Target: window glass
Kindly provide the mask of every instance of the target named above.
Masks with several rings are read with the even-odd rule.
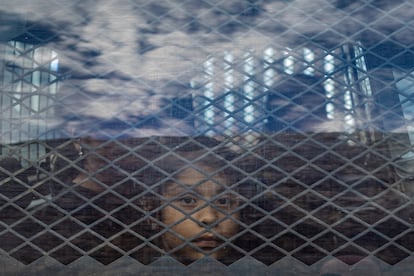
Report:
[[[414,134],[412,125],[414,81],[413,3],[409,1],[259,1],[186,1],[104,0],[98,1],[16,0],[1,2],[0,9],[0,266],[4,274],[34,273],[97,274],[193,273],[243,275],[271,274],[292,275],[411,275],[413,256]]]

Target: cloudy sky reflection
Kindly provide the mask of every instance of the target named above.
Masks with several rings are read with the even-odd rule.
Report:
[[[160,134],[144,123],[136,123],[147,120],[155,114],[159,121],[155,124],[157,129],[163,129],[162,134],[191,134],[191,128],[177,118],[163,119],[169,111],[165,107],[165,100],[201,92],[195,86],[204,86],[203,65],[209,57],[229,52],[235,57],[241,57],[249,52],[261,59],[267,48],[299,48],[310,43],[328,50],[350,41],[361,40],[369,43],[378,39],[392,38],[398,47],[413,47],[413,36],[403,35],[413,30],[402,27],[413,25],[414,12],[408,1],[374,1],[372,5],[364,1],[326,1],[322,0],[272,1],[209,0],[203,1],[159,1],[133,0],[68,1],[60,0],[0,0],[1,41],[26,38],[30,41],[37,41],[57,52],[59,56],[60,74],[64,79],[59,90],[66,102],[59,104],[59,113],[65,121],[71,118],[71,128],[81,129],[97,120],[109,125],[117,120],[125,122],[130,127],[141,128],[140,135],[144,133],[142,129],[147,129],[145,134]],[[236,62],[235,70],[244,65]],[[55,126],[63,121],[56,121]]]

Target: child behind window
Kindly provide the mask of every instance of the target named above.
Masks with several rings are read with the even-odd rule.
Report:
[[[241,257],[233,243],[237,238],[237,234],[240,230],[240,220],[243,216],[242,203],[243,196],[239,194],[241,187],[240,179],[242,174],[231,167],[230,163],[226,158],[231,155],[229,151],[223,152],[212,151],[204,149],[188,150],[179,149],[153,162],[151,166],[141,172],[137,177],[149,186],[150,190],[138,200],[143,208],[150,212],[152,216],[148,225],[158,233],[158,237],[154,242],[164,253],[175,258],[181,262],[187,264],[206,256],[212,257],[224,263],[229,263]],[[153,261],[145,259],[144,263]]]

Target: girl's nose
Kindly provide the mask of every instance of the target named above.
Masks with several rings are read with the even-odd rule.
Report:
[[[217,221],[218,217],[217,210],[213,208],[210,206],[206,206],[198,212],[198,218],[197,218],[200,223],[204,225],[210,225]]]

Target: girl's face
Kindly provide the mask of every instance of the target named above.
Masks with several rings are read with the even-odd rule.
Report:
[[[219,259],[225,256],[228,251],[225,246],[224,241],[236,234],[238,230],[238,225],[237,221],[240,213],[236,210],[239,204],[236,196],[225,190],[225,181],[221,177],[217,176],[210,180],[203,174],[191,168],[179,173],[177,183],[168,184],[163,194],[169,205],[161,210],[161,220],[170,228],[162,237],[164,249],[178,259],[189,261],[197,260],[207,255]]]

